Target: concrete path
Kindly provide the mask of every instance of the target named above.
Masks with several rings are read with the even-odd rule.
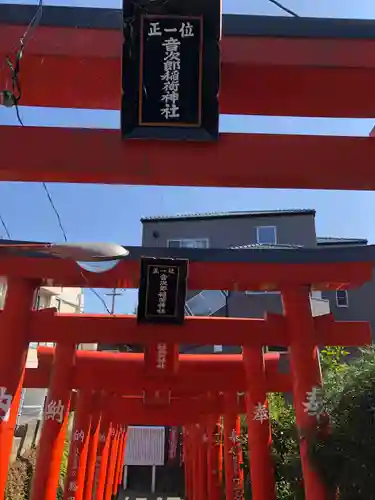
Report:
[[[179,497],[171,496],[163,496],[156,494],[128,491],[124,491],[120,493],[119,500],[184,500]]]

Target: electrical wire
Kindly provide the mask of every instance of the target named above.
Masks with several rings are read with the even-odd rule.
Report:
[[[56,216],[59,227],[63,235],[64,241],[68,242],[67,232],[65,230],[62,221],[62,219],[56,206],[54,202],[51,194],[45,182],[41,182],[42,185],[45,192],[50,205]],[[110,311],[104,298],[93,288],[89,286],[89,282],[83,271],[81,271],[81,276],[84,280],[90,290],[100,301],[109,315],[114,316],[114,314]]]
[[[9,240],[11,240],[11,236],[7,226],[4,219],[0,213],[0,221]]]
[[[7,55],[0,70],[0,74],[6,66],[7,66],[11,74],[11,79],[12,83],[11,90],[7,89],[0,90],[0,103],[6,107],[15,107],[17,118],[21,126],[24,126],[18,108],[19,102],[22,96],[22,91],[19,76],[21,59],[34,31],[39,25],[41,21],[43,13],[43,0],[39,0],[36,11],[19,41],[18,45],[16,45],[12,52],[16,52],[14,57]]]
[[[31,36],[34,31],[39,25],[41,21],[43,13],[43,6],[44,8],[43,0],[39,0],[35,13],[19,41],[13,48],[12,53],[16,51],[15,62],[19,62],[23,55],[25,49],[31,38]],[[9,67],[8,58],[10,61],[10,55],[6,56],[6,57],[0,70],[0,74],[4,69],[5,67]],[[13,65],[16,66],[16,64]]]
[[[69,241],[68,240],[66,232],[62,224],[62,221],[59,213],[55,205],[51,195],[47,186],[45,182],[41,182],[42,186],[45,192],[51,206],[56,216],[58,223],[59,226],[63,235],[65,243]]]
[[[277,0],[268,0],[268,1],[276,6],[280,9],[294,17],[300,17],[296,12],[292,10],[285,6]]]
[[[40,24],[43,14],[43,0],[39,0],[36,11],[19,41],[18,49],[16,45],[12,52],[17,51],[13,61],[8,54],[0,70],[0,74],[7,65],[11,73],[12,85],[12,90],[5,89],[0,91],[0,103],[10,107],[15,106],[17,118],[19,123],[23,128],[24,124],[20,115],[18,105],[22,95],[22,91],[19,79],[20,65],[21,60],[34,31]],[[45,192],[52,209],[56,216],[58,224],[63,235],[64,241],[68,242],[67,234],[64,228],[61,217],[56,207],[50,192],[45,182],[42,182],[42,186]],[[95,289],[89,287],[92,293],[100,300],[108,314],[112,315],[106,303],[106,302]],[[9,239],[11,239],[9,231],[0,213],[0,221]],[[81,274],[86,283],[89,284],[87,278],[82,271]]]

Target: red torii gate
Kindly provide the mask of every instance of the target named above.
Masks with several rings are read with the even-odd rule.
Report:
[[[373,52],[375,47],[373,21],[299,18],[223,14],[222,59],[222,79],[220,93],[221,113],[226,114],[283,116],[352,117],[372,118],[375,114],[372,103],[371,82],[375,82]],[[121,65],[123,37],[121,32],[122,10],[106,9],[52,8],[47,5],[44,12],[45,21],[30,42],[22,70],[24,92],[22,100],[23,105],[68,108],[119,110],[121,96]],[[27,13],[34,13],[31,6],[15,5],[13,9],[1,7],[0,58],[13,53],[15,41],[20,39],[24,31],[21,20]],[[342,82],[348,80],[352,83],[350,99]],[[65,85],[66,74],[74,75],[74,85]],[[8,74],[0,75],[0,89],[7,83]],[[49,14],[56,14],[54,20],[48,20]],[[93,84],[87,89],[88,79]],[[59,26],[55,24],[58,12]]]
[[[126,389],[133,394],[137,392],[132,380],[138,380],[139,388],[163,391],[163,382],[167,384],[164,390],[173,386],[173,395],[179,385],[178,379],[188,379],[193,389],[180,393],[178,397],[157,400],[152,404],[141,397],[114,397],[106,399],[102,411],[122,424],[185,425],[185,448],[194,454],[189,460],[187,452],[185,460],[186,486],[190,493],[189,498],[202,498],[218,498],[219,487],[218,476],[209,471],[221,467],[218,455],[219,451],[213,437],[218,415],[224,415],[224,444],[227,455],[234,445],[232,434],[237,428],[237,414],[248,413],[250,452],[255,459],[250,464],[253,491],[255,498],[273,498],[272,485],[274,481],[269,452],[269,426],[251,419],[257,399],[246,405],[244,399],[233,398],[228,391],[245,387],[246,376],[241,355],[180,355],[179,374],[168,381],[159,380],[156,384],[147,377],[143,354],[117,354],[79,351],[76,355],[74,366],[75,382],[69,376],[69,366],[60,371],[62,386],[68,381],[75,387],[85,378],[84,369],[90,367],[90,372],[99,375],[100,387],[92,381],[80,389],[71,450],[72,458],[78,453],[76,461],[70,459],[66,484],[65,498],[83,499],[87,492],[87,483],[92,484],[97,455],[105,461],[104,470],[97,475],[97,491],[116,493],[122,468],[124,429],[114,426],[115,433],[107,433],[111,441],[97,451],[97,441],[90,442],[90,431],[94,408],[90,388],[114,392],[112,380],[126,373],[127,386],[122,385],[122,394]],[[248,365],[252,378],[257,380],[258,392],[264,390],[263,398],[267,392],[287,392],[292,386],[289,373],[279,373],[278,366],[281,358],[288,358],[286,354],[266,353],[264,373],[261,365],[256,366],[257,348],[244,353],[251,356],[251,361]],[[56,428],[55,423],[47,421],[44,432],[48,437],[39,451],[38,470],[42,470],[42,475],[37,475],[33,486],[40,489],[32,491],[35,498],[45,497],[45,481],[58,480],[60,462],[57,449],[63,445],[58,433],[53,440],[48,428]],[[341,343],[350,344],[356,339],[356,345],[369,343],[369,329],[366,323],[334,323],[331,317],[316,318],[316,332],[325,328],[328,335],[325,341],[329,343],[340,343],[338,339],[342,330]],[[26,370],[24,387],[46,387],[48,383],[53,362],[54,348],[38,348],[39,368]],[[232,484],[236,476],[235,462],[227,459],[224,466],[228,484]],[[213,380],[218,380],[223,371],[231,381],[231,387],[213,387]],[[230,500],[236,492],[242,496],[243,484],[238,477],[235,491],[227,487],[226,495]],[[226,389],[226,396],[218,397],[213,391]],[[242,461],[236,446],[232,451],[237,461]],[[69,484],[77,484],[77,490],[69,492]],[[48,399],[56,401],[59,394],[50,394]],[[201,397],[205,390],[212,396]],[[337,330],[330,338],[329,329]],[[101,433],[107,430],[108,418]],[[262,388],[262,372],[266,386]],[[192,380],[192,375],[196,375],[196,381]],[[107,452],[111,448],[113,456]],[[194,425],[200,423],[198,428]]]
[[[144,354],[119,354],[77,351],[74,366],[60,366],[60,386],[55,378],[53,386],[56,392],[49,394],[49,400],[56,401],[61,395],[62,385],[68,395],[70,387],[81,387],[74,432],[81,436],[89,436],[93,404],[90,398],[91,389],[116,392],[112,380],[121,380],[121,384],[116,391],[124,393],[127,387],[133,393],[148,390],[159,393],[175,391],[180,385],[178,381],[188,380],[191,388],[199,386],[198,390],[185,391],[176,398],[156,398],[153,405],[143,397],[111,398],[106,400],[105,412],[116,417],[121,424],[128,423],[163,425],[179,425],[184,423],[186,429],[189,425],[205,420],[212,425],[189,431],[195,438],[196,451],[200,457],[203,436],[207,436],[207,442],[213,445],[213,428],[214,416],[226,414],[224,445],[228,453],[232,433],[237,426],[236,416],[247,411],[250,439],[249,443],[251,455],[257,458],[250,463],[254,498],[273,498],[273,476],[269,450],[269,426],[251,421],[257,399],[253,391],[258,392],[259,401],[269,392],[285,392],[291,389],[290,374],[278,372],[279,358],[287,358],[286,354],[270,353],[265,355],[265,368],[263,372],[261,364],[257,363],[259,347],[245,349],[245,356],[251,356],[247,368],[258,389],[252,384],[253,403],[246,407],[243,400],[213,397],[213,391],[230,391],[249,388],[241,355],[180,355],[178,375],[153,381],[147,376]],[[46,484],[51,484],[51,496],[58,479],[63,442],[54,422],[47,421],[42,436],[42,444],[39,451],[38,470],[34,483],[33,498],[46,497]],[[367,344],[371,338],[367,323],[335,323],[331,316],[315,318],[316,331],[322,343],[344,343],[348,345],[353,342]],[[84,483],[93,479],[84,473],[87,465],[88,472],[94,470],[92,462],[97,455],[91,451],[91,462],[87,462],[90,444],[86,437],[78,444],[74,438],[71,445],[71,457],[78,450],[80,454],[76,461],[69,461],[66,498],[84,499]],[[211,468],[202,467],[202,456],[196,469],[196,458],[185,462],[186,478],[193,476],[197,498],[206,498],[206,491],[210,491],[213,499],[218,489],[217,477],[213,474],[206,474]],[[38,348],[39,369],[27,369],[24,387],[47,387],[53,360],[54,348]],[[115,430],[111,449],[119,446],[113,457],[109,458],[112,469],[99,473],[97,491],[113,491],[118,487],[117,473],[121,464],[123,449],[117,443],[117,433],[124,431]],[[232,484],[236,469],[231,461],[225,460],[226,479]],[[63,315],[43,327],[55,330],[53,326],[60,318],[76,320],[80,317]],[[218,459],[211,456],[216,451],[208,445],[207,458],[203,458],[204,465],[209,457],[217,463]],[[77,334],[70,328],[70,336],[64,339],[65,343],[71,344]],[[51,318],[51,310],[35,313],[44,318]],[[226,497],[231,499],[236,492],[227,487]],[[92,372],[99,376],[99,385],[92,380]],[[69,402],[58,400],[68,412]],[[69,484],[77,484],[77,490],[69,492]],[[210,399],[202,399],[202,392],[211,393]],[[220,381],[225,369],[225,380],[230,380],[230,385]],[[274,316],[269,329],[277,329]],[[237,483],[237,496],[244,486]],[[258,325],[266,325],[267,321],[257,320]],[[121,376],[126,373],[126,385],[122,382]],[[71,369],[74,374],[74,380],[68,375]],[[99,450],[99,456],[103,457],[104,448]],[[192,489],[191,483],[187,480],[186,487]],[[40,326],[33,325],[41,334]],[[262,389],[262,372],[264,376],[264,385]],[[215,386],[214,380],[222,382]],[[279,326],[284,322],[279,318]],[[190,448],[185,438],[185,446]],[[61,415],[62,422],[67,420]]]
[[[203,252],[191,250],[184,253],[191,261],[189,289],[268,289],[281,290],[284,307],[284,316],[271,315],[264,320],[217,318],[189,318],[183,326],[137,325],[135,317],[76,316],[57,314],[52,311],[30,311],[36,284],[44,282],[47,275],[49,285],[104,286],[136,285],[135,264],[142,249],[131,249],[129,256],[110,271],[98,275],[83,271],[77,264],[56,259],[11,257],[0,259],[0,273],[5,261],[9,278],[6,302],[0,317],[3,362],[0,366],[0,381],[5,397],[10,399],[10,411],[0,424],[1,479],[5,485],[7,464],[24,375],[25,357],[28,341],[44,341],[57,342],[53,374],[50,382],[47,409],[49,416],[58,401],[64,409],[58,420],[47,417],[41,439],[39,456],[49,457],[49,462],[40,467],[40,458],[34,480],[33,500],[52,499],[56,489],[56,476],[50,469],[57,470],[60,461],[71,390],[75,383],[87,383],[81,389],[91,390],[95,385],[91,361],[101,355],[108,378],[119,379],[123,357],[129,366],[129,376],[134,369],[134,380],[141,380],[142,374],[150,379],[148,387],[137,386],[146,391],[146,401],[153,401],[152,393],[159,391],[164,398],[167,391],[173,389],[179,375],[186,380],[189,370],[199,372],[199,358],[192,356],[170,359],[168,369],[160,376],[150,360],[143,363],[142,357],[81,352],[76,353],[75,344],[84,342],[139,343],[152,347],[161,342],[173,347],[177,343],[220,343],[224,345],[236,343],[244,346],[244,390],[249,394],[248,415],[253,413],[255,405],[266,401],[266,387],[259,377],[263,364],[261,346],[266,345],[289,345],[293,395],[296,408],[297,425],[300,429],[315,428],[317,418],[306,413],[304,405],[307,395],[321,384],[317,345],[371,343],[371,333],[368,323],[335,323],[331,316],[312,319],[309,295],[310,285],[322,289],[357,286],[371,278],[373,247],[362,247],[346,250],[317,250],[306,249],[289,251],[271,250],[236,252],[205,250],[206,263],[196,262]],[[306,456],[306,441],[301,441],[301,456],[307,500],[323,498],[323,492]],[[262,452],[258,465],[264,461],[252,487],[258,488],[257,499],[271,498],[272,491],[269,487],[270,458]],[[231,393],[236,379],[236,361],[224,356],[223,361],[213,358],[208,363],[211,374],[222,374],[224,363],[228,368],[226,379],[233,381],[225,388]],[[179,391],[192,389],[194,374],[187,384],[176,384]],[[146,249],[151,254],[170,254],[170,249]],[[41,370],[49,369],[47,355],[41,363]],[[208,380],[212,385],[205,390],[215,389],[214,380]],[[201,384],[201,379],[197,374],[195,382]],[[269,434],[260,434],[265,442]],[[216,261],[210,261],[212,251]]]
[[[375,185],[372,163],[375,147],[373,138],[261,134],[221,134],[219,142],[214,144],[172,143],[150,141],[122,142],[118,131],[66,129],[47,127],[1,127],[0,180],[114,183],[127,184],[326,189],[373,189]],[[220,97],[221,112],[227,114],[254,114],[274,116],[373,117],[371,82],[375,82],[373,23],[368,20],[304,19],[223,15],[222,78]],[[21,105],[118,110],[120,106],[121,49],[122,45],[121,11],[55,7],[43,6],[43,23],[34,33],[22,62],[21,80],[23,92]],[[15,43],[24,32],[25,19],[31,19],[35,12],[28,6],[1,6],[0,60],[13,53]],[[0,75],[0,88],[10,88],[12,75],[4,70]],[[16,160],[8,144],[21,144]],[[53,145],[59,143],[60,147],[58,164]],[[243,162],[245,156],[253,158],[251,166]],[[71,85],[66,82],[66,74],[74,75]],[[344,82],[350,82],[350,97]],[[176,157],[180,168],[175,168]]]

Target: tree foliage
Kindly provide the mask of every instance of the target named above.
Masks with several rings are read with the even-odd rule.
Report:
[[[325,396],[325,405],[330,418],[331,427],[329,436],[325,439],[317,438],[311,441],[311,459],[328,490],[332,499],[338,494],[340,500],[375,500],[375,352],[374,348],[368,348],[354,361],[328,373]]]
[[[275,393],[269,395],[269,410],[273,441],[272,450],[273,458],[275,466],[275,472],[276,486],[278,498],[285,500],[303,500],[304,496],[303,492],[301,464],[299,454],[298,440],[294,410],[292,404],[286,400],[283,394]]]
[[[301,465],[299,451],[299,444],[296,426],[295,415],[291,397],[287,397],[283,394],[276,393],[268,395],[270,420],[272,431],[272,450],[275,472],[277,495],[278,500],[303,500],[304,496]],[[327,393],[326,402],[329,414],[341,398],[344,382],[353,368],[345,362],[349,353],[343,347],[326,347],[320,351],[320,360]],[[331,466],[320,465],[316,463],[324,461],[321,457],[324,449],[329,445],[315,438],[311,442],[311,457],[320,474],[324,473],[323,468],[332,473]],[[244,439],[243,437],[244,451],[247,455],[247,437],[246,420],[243,424]],[[251,500],[251,488],[246,498]],[[332,485],[328,486],[332,491]]]

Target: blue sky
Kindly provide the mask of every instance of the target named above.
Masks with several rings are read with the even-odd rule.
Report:
[[[210,211],[292,208],[316,208],[317,233],[322,236],[365,237],[375,243],[375,229],[371,215],[375,213],[375,195],[371,192],[355,192],[291,190],[233,189],[120,186],[50,184],[49,187],[70,241],[111,241],[131,245],[141,244],[141,230],[140,217],[147,215]],[[7,224],[12,238],[57,241],[62,241],[61,232],[41,185],[36,183],[15,183],[1,182],[0,187],[0,212]],[[222,116],[220,127],[222,132],[287,133],[366,136],[375,124],[375,120],[298,119],[294,118]],[[21,108],[21,115],[26,126],[56,126],[115,129],[119,127],[119,113],[106,111]],[[303,16],[375,19],[375,0],[284,0],[284,4]],[[224,12],[272,15],[284,15],[266,0],[224,0]],[[86,6],[120,8],[121,0],[49,0],[45,5]],[[132,312],[136,295],[134,291],[126,291],[117,303],[117,312]],[[86,295],[86,311],[91,312],[104,312],[104,308],[98,298],[88,291]],[[0,125],[16,125],[14,110],[0,108]],[[11,3],[36,4],[36,0],[15,1]],[[1,225],[0,236],[4,236]]]

